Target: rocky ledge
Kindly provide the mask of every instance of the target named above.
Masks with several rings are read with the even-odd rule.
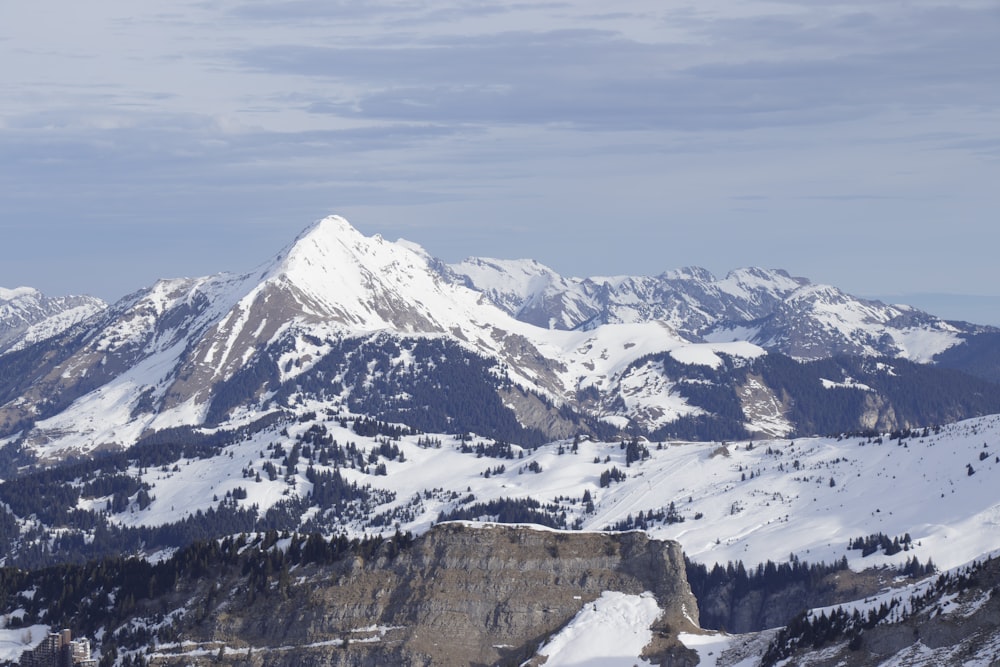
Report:
[[[186,609],[204,608],[205,613],[180,612],[173,616],[178,643],[147,657],[156,665],[346,666],[398,664],[421,665],[519,665],[534,658],[545,640],[568,624],[581,609],[609,590],[632,595],[651,592],[663,612],[652,627],[652,638],[642,656],[657,665],[687,667],[697,664],[697,655],[678,642],[676,634],[697,629],[697,603],[688,586],[682,552],[678,543],[652,539],[640,532],[612,533],[559,532],[525,526],[442,523],[400,551],[395,549],[329,566],[308,566],[294,570],[268,595],[250,598],[242,593],[240,578],[219,581],[209,592],[192,592]]]

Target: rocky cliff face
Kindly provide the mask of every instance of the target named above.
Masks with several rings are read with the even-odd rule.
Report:
[[[687,584],[682,551],[677,543],[654,540],[639,532],[615,534],[553,532],[513,526],[470,527],[463,524],[441,524],[398,554],[381,553],[368,561],[357,559],[333,568],[304,568],[290,573],[291,585],[251,601],[240,591],[241,581],[221,581],[215,591],[233,591],[226,597],[195,596],[194,608],[211,609],[207,614],[186,612],[174,627],[186,643],[154,655],[153,665],[221,664],[263,666],[319,665],[518,665],[532,658],[543,641],[566,625],[586,605],[608,590],[634,594],[652,591],[663,613],[653,627],[653,639],[643,654],[657,664],[688,667],[697,663],[697,656],[677,642],[677,633],[697,628],[697,604]]]

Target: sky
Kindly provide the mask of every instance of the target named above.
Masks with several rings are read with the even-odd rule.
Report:
[[[776,0],[660,0],[497,2],[486,0],[291,0],[280,2],[209,0],[92,0],[86,3],[37,0],[0,4],[0,287],[33,286],[49,294],[89,293],[111,301],[162,278],[249,271],[275,254],[313,221],[333,212],[345,215],[361,232],[411,240],[448,262],[472,256],[536,259],[567,276],[657,273],[686,266],[703,266],[720,276],[743,265],[776,268],[859,295],[904,300],[950,317],[1000,325],[1000,186],[1000,7],[995,0]]]

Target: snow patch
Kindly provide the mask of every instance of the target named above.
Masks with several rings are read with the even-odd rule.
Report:
[[[50,626],[44,625],[33,625],[28,627],[12,629],[0,629],[0,661],[18,661],[24,651],[31,650],[40,645],[50,632]]]
[[[902,330],[889,330],[888,332],[900,350],[900,356],[918,363],[931,363],[935,356],[948,349],[963,342],[957,331],[949,325],[942,323],[938,328],[932,329],[913,328]]]
[[[617,592],[605,592],[595,602],[589,603],[575,616],[573,620],[539,650],[539,656],[547,656],[546,667],[580,667],[599,664],[605,667],[631,667],[638,664],[651,664],[639,657],[645,647],[652,639],[652,631],[649,627],[663,614],[652,593],[633,595]]]
[[[681,643],[688,648],[697,652],[699,658],[698,667],[756,667],[759,661],[758,657],[754,655],[745,657],[735,663],[725,659],[720,663],[723,653],[732,652],[734,648],[738,648],[744,637],[724,634],[708,633],[704,634],[680,633],[678,637]]]
[[[842,382],[833,381],[825,378],[821,378],[822,386],[827,389],[840,388],[860,389],[866,391],[872,391],[871,387],[865,384],[854,381],[855,380],[848,379]]]

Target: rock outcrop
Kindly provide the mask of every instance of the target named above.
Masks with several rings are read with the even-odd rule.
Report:
[[[663,612],[653,627],[653,638],[643,655],[656,664],[680,667],[697,665],[697,656],[678,642],[677,632],[697,630],[697,603],[688,586],[682,551],[677,543],[651,539],[641,532],[615,533],[558,532],[521,526],[440,524],[398,554],[381,553],[366,561],[359,558],[331,567],[307,567],[290,572],[291,585],[250,602],[241,592],[239,581],[220,581],[214,590],[232,592],[206,614],[185,613],[174,626],[183,643],[152,656],[152,665],[218,664],[263,666],[418,665],[519,665],[533,657],[539,646],[606,590],[634,594],[652,592]],[[197,599],[193,607],[207,608],[205,599]]]

